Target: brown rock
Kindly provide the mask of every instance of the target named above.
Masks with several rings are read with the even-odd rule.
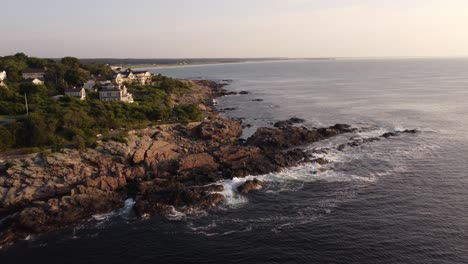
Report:
[[[154,141],[150,148],[146,151],[146,153],[145,162],[147,166],[155,168],[158,162],[176,159],[180,154],[177,152],[178,146],[172,143],[167,142],[163,141]]]
[[[217,118],[219,119],[209,120],[201,123],[201,124],[194,128],[194,134],[197,138],[207,140],[227,140],[238,139],[242,134],[242,128],[240,122],[228,119],[223,119]]]
[[[243,185],[239,186],[238,189],[239,192],[244,194],[252,192],[258,190],[262,188],[263,183],[257,179],[253,179],[255,180],[250,180],[246,181]]]
[[[219,166],[214,160],[213,156],[207,153],[198,153],[200,154],[195,154],[189,155],[183,158],[179,161],[179,171],[192,170],[190,169],[199,168],[206,168],[212,170],[217,170]]]
[[[104,191],[114,191],[120,188],[122,188],[126,186],[126,181],[125,177],[121,176],[122,177],[115,177],[101,176],[95,179],[87,179],[86,184],[87,186],[97,188]]]

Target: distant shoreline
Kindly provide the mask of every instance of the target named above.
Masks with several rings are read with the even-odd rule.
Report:
[[[316,61],[325,61],[334,60],[337,58],[241,58],[237,59],[231,58],[209,59],[135,59],[110,59],[97,58],[95,59],[80,59],[84,64],[101,63],[108,64],[112,66],[118,66],[124,68],[140,69],[157,68],[168,68],[183,67],[198,66],[211,65],[228,64],[251,63],[273,62],[278,61],[307,61],[311,60]]]

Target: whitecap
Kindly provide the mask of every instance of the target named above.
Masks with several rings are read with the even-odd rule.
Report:
[[[222,232],[210,232],[202,231],[196,232],[194,233],[204,235],[209,237],[214,236],[223,236],[230,235],[234,233],[243,233],[252,231],[253,229],[252,225],[248,225],[246,228],[238,230],[230,230]]]
[[[123,207],[119,210],[118,215],[121,216],[125,217],[129,216],[132,211],[134,206],[136,203],[135,199],[129,198],[124,202],[124,207]]]
[[[135,204],[136,203],[134,199],[130,198],[126,200],[125,199],[124,205],[123,207],[115,211],[110,212],[101,214],[98,214],[92,215],[92,219],[99,222],[106,222],[110,220],[115,217],[119,216],[125,218],[129,216]],[[98,224],[99,225],[103,223]]]
[[[111,213],[98,214],[92,215],[92,218],[97,221],[107,221],[112,217],[116,215],[116,212],[109,212]]]
[[[171,212],[167,215],[168,219],[173,220],[181,220],[185,219],[187,215],[184,213],[177,210],[176,210],[174,206],[171,206]]]
[[[217,225],[215,221],[213,221],[209,224],[204,226],[196,226],[192,223],[188,224],[188,227],[193,231],[203,231],[210,230],[217,227]]]
[[[238,187],[242,185],[248,180],[252,180],[256,178],[258,178],[253,176],[249,176],[245,178],[238,178],[236,177],[230,180],[224,180],[219,183],[223,186],[223,191],[219,193],[222,194],[225,198],[225,204],[232,208],[237,208],[247,203],[248,199],[237,191]]]

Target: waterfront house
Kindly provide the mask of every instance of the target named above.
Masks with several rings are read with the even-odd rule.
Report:
[[[69,88],[65,89],[65,95],[77,98],[81,100],[85,100],[86,98],[86,91],[83,86],[78,88],[76,87],[72,87],[74,88]]]
[[[26,69],[22,71],[22,78],[26,80],[30,79],[34,80],[35,79],[44,80],[44,76],[46,71],[45,69]]]
[[[146,71],[133,71],[130,69],[124,70],[126,71],[115,73],[113,76],[113,81],[118,84],[129,83],[137,83],[143,85],[150,84],[152,81],[152,75],[150,72]]]
[[[150,84],[152,81],[152,75],[150,72],[146,71],[132,71],[133,75],[134,75],[137,82],[142,85]]]
[[[101,101],[110,101],[123,102],[132,103],[134,102],[132,94],[128,93],[127,87],[125,85],[121,84],[108,84],[110,85],[103,86],[99,92],[99,97]]]
[[[115,83],[120,84],[127,83],[131,83],[135,82],[136,79],[134,75],[131,70],[126,70],[126,71],[114,74],[113,78]]]

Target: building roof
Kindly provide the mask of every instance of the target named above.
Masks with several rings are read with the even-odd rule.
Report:
[[[133,71],[133,74],[142,74],[151,73],[149,71]]]
[[[70,92],[80,92],[85,88],[81,87],[76,88],[78,87],[73,87],[71,88],[67,88],[65,89],[65,93]]]
[[[25,73],[44,73],[47,71],[44,69],[39,69],[27,68],[29,69],[25,69],[21,72],[24,74]]]
[[[125,78],[128,78],[129,75],[134,73],[130,72],[126,71],[127,72],[123,72],[119,73]]]
[[[102,89],[101,87],[102,91],[120,91],[124,88],[126,88],[124,85],[123,87],[119,85],[110,84],[112,85],[103,86]]]

